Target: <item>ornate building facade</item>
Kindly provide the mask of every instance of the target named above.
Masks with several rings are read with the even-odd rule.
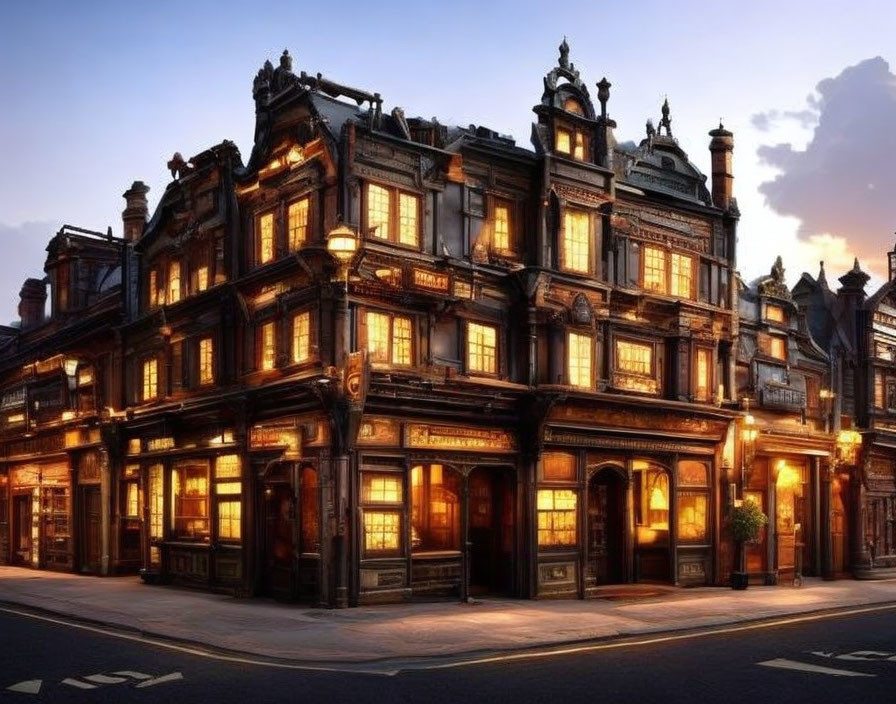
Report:
[[[743,287],[735,273],[738,211],[732,188],[733,135],[721,125],[709,133],[712,170],[710,185],[673,136],[668,101],[640,144],[615,142],[608,80],[597,82],[596,106],[563,41],[557,64],[544,78],[529,150],[485,127],[458,128],[384,109],[381,96],[293,70],[289,53],[261,68],[254,80],[255,140],[246,164],[234,144],[225,141],[187,160],[177,153],[169,164],[173,177],[150,218],[142,182],[127,190],[122,240],[83,235],[110,256],[108,279],[84,277],[87,298],[68,314],[0,331],[6,344],[1,381],[5,472],[0,475],[0,559],[51,567],[49,543],[33,553],[52,471],[37,469],[37,485],[24,483],[24,466],[47,462],[34,438],[60,436],[54,456],[69,488],[66,525],[74,537],[64,569],[86,569],[91,522],[81,515],[91,477],[100,476],[101,572],[140,568],[144,578],[337,606],[437,595],[589,596],[618,583],[725,584],[734,555],[723,525],[728,507],[745,497],[759,500],[775,519],[749,561],[756,580],[771,581],[799,572],[830,575],[850,569],[850,557],[832,558],[830,521],[835,450],[833,414],[817,401],[830,386],[831,349],[816,344],[809,311],[785,288],[780,264],[754,287]],[[61,389],[58,402],[72,407],[41,425],[43,374]],[[46,265],[53,293],[63,289],[53,253]],[[59,372],[71,359],[76,384]],[[91,392],[94,406],[76,406]]]

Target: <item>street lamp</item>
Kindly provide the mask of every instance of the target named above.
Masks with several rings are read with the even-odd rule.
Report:
[[[837,440],[838,452],[841,460],[844,464],[851,465],[855,464],[857,459],[857,452],[862,443],[862,436],[858,431],[852,430],[842,430],[838,433]]]
[[[836,395],[831,388],[822,388],[819,393],[819,396],[823,403],[823,407],[825,428],[825,434],[831,432],[831,420],[833,399],[834,399]]]
[[[350,343],[349,304],[349,273],[350,263],[356,253],[358,245],[358,237],[354,230],[345,224],[339,224],[327,234],[327,249],[339,262],[344,271],[343,330],[343,340],[344,356],[348,355]]]
[[[751,414],[747,413],[744,417],[741,432],[741,490],[742,494],[746,486],[747,466],[752,464],[755,441],[758,435],[758,430],[755,426],[755,419]]]
[[[63,362],[63,369],[66,375],[68,384],[70,412],[75,410],[75,394],[74,394],[77,384],[76,374],[79,363],[77,358],[66,357]]]

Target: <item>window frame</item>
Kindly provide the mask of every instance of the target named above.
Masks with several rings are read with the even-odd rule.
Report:
[[[386,311],[381,309],[365,308],[361,312],[363,335],[358,335],[361,348],[367,351],[371,364],[384,365],[395,367],[410,368],[416,366],[417,341],[416,336],[416,316],[412,314],[407,314],[400,312]],[[386,348],[385,359],[373,356],[370,343],[371,328],[368,317],[372,315],[382,316],[387,319]],[[396,319],[406,320],[409,324],[409,362],[395,361],[396,347],[396,328],[395,323]]]
[[[206,335],[199,338],[196,344],[196,375],[197,385],[200,387],[215,385],[217,368],[216,360],[214,335]],[[203,358],[208,354],[208,360]],[[207,360],[208,365],[204,364]]]
[[[536,550],[573,551],[578,547],[580,536],[579,524],[580,496],[581,492],[577,486],[573,485],[566,486],[539,486],[536,490]],[[542,515],[554,517],[558,514],[572,515],[572,540],[564,542],[555,540],[551,542],[542,542],[542,533],[555,534],[560,531],[569,530],[571,528],[556,525],[552,519],[550,526],[542,527]],[[572,497],[574,504],[572,508],[556,508],[557,493],[564,493]],[[551,494],[551,508],[542,508],[542,497],[549,493]]]
[[[309,243],[312,218],[312,205],[311,194],[309,193],[302,196],[288,200],[285,205],[286,230],[287,248],[288,252],[296,252]],[[294,206],[299,207],[303,202],[305,205],[305,219],[303,237],[300,241],[294,243],[293,232],[290,209]]]
[[[491,226],[491,235],[489,243],[489,248],[493,254],[503,257],[518,257],[516,207],[514,201],[505,197],[494,195],[488,195],[489,222]],[[507,247],[500,247],[496,245],[497,215],[499,208],[507,210]]]
[[[293,311],[290,314],[290,362],[293,364],[306,364],[313,361],[314,320],[315,318],[310,308],[306,308]],[[304,358],[297,358],[297,347],[296,326],[298,318],[307,317],[307,347]]]
[[[463,341],[464,349],[463,362],[466,375],[471,376],[480,376],[494,378],[500,377],[502,366],[501,362],[502,344],[502,328],[497,324],[487,321],[476,319],[465,319],[463,322]],[[494,352],[494,371],[474,369],[471,363],[471,357],[470,334],[471,325],[491,329],[494,333],[495,337]]]
[[[594,335],[587,331],[572,329],[566,329],[566,377],[568,385],[578,389],[591,390],[595,389],[595,340]],[[572,338],[574,337],[588,340],[589,344],[588,371],[588,384],[585,385],[573,382],[572,375]]]
[[[266,318],[258,321],[255,326],[255,370],[261,372],[269,372],[278,368],[278,355],[279,347],[277,337],[278,337],[277,322],[274,318]],[[265,340],[265,331],[271,329],[271,361],[270,366],[266,366],[266,352],[267,346]]]
[[[585,208],[567,207],[562,210],[559,241],[558,264],[560,270],[569,273],[588,276],[594,274],[595,242],[595,233],[594,212]],[[586,260],[586,269],[580,269],[570,266],[567,257],[567,217],[584,216],[587,221],[588,231],[586,241],[587,245]]]
[[[423,246],[424,194],[394,185],[374,180],[367,180],[363,182],[361,208],[364,237],[370,241],[387,243],[415,251],[420,251]],[[385,237],[370,232],[370,191],[371,187],[382,189],[389,195],[388,210],[387,232]],[[415,243],[402,241],[402,198],[414,198],[416,207],[416,222]]]
[[[677,250],[653,242],[645,242],[640,244],[640,288],[644,291],[652,294],[693,301],[698,300],[698,288],[699,284],[697,280],[699,272],[697,255]],[[662,289],[647,286],[647,262],[650,252],[656,252],[662,256],[663,272]],[[684,259],[689,262],[688,288],[687,295],[683,295],[677,288],[677,280],[675,272],[675,261]],[[656,271],[656,267],[651,267],[651,271]]]
[[[406,499],[405,472],[396,469],[377,467],[362,467],[361,472],[359,497],[360,513],[360,541],[361,559],[398,558],[404,557],[406,552]],[[373,549],[368,547],[367,532],[368,528],[367,517],[376,515],[391,516],[397,520],[397,544],[395,548]],[[394,479],[400,494],[393,500],[375,500],[365,493],[367,480],[377,477]]]
[[[271,263],[277,259],[277,215],[275,207],[269,207],[256,213],[255,218],[255,260],[256,266],[264,266]],[[264,258],[264,241],[262,223],[266,217],[271,217],[270,252],[270,257]]]
[[[141,393],[140,398],[142,402],[151,402],[159,399],[160,395],[159,362],[158,354],[152,354],[142,358],[141,363],[141,374],[140,378],[141,382]],[[149,376],[150,380],[154,376],[154,390],[151,395],[147,395],[148,383],[147,372],[148,374],[150,364],[154,365],[154,369]]]
[[[628,393],[640,393],[655,396],[662,392],[663,384],[659,360],[659,346],[657,340],[629,335],[614,335],[612,342],[612,386]],[[650,373],[644,374],[622,368],[620,364],[619,344],[628,344],[643,347],[650,349]],[[653,390],[646,390],[617,383],[617,378],[620,374],[623,377],[630,377],[635,380],[650,381],[654,387]]]

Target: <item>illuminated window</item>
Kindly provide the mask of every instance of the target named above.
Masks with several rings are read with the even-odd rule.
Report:
[[[181,265],[179,261],[173,261],[169,263],[168,275],[167,298],[167,304],[177,303],[181,298]]]
[[[666,252],[661,249],[653,247],[643,247],[643,281],[642,288],[649,291],[666,294]]]
[[[469,322],[467,326],[467,371],[491,374],[497,374],[497,329],[492,326]]]
[[[773,322],[783,323],[785,320],[785,315],[784,308],[781,306],[773,304],[766,304],[766,319]]]
[[[411,473],[411,541],[412,551],[417,552],[460,549],[460,475],[438,464],[413,467]]]
[[[209,467],[207,462],[182,461],[177,463],[172,470],[172,492],[173,530],[176,537],[188,539],[198,539],[207,541],[209,537]]]
[[[152,269],[149,273],[149,307],[154,307],[159,304],[159,296],[158,273],[157,269]]]
[[[234,478],[241,478],[241,465],[239,455],[220,455],[215,460],[215,479]]]
[[[575,159],[584,161],[587,157],[585,138],[584,134],[582,132],[576,131],[575,136],[575,149],[573,155]]]
[[[616,343],[616,369],[631,374],[643,376],[652,376],[653,372],[652,361],[653,346],[649,345],[619,340]]]
[[[882,410],[885,406],[885,393],[884,376],[881,371],[874,371],[874,407]]]
[[[363,476],[362,487],[362,503],[402,503],[403,497],[401,476],[397,474],[381,474],[365,472]]]
[[[289,247],[292,252],[298,249],[307,241],[308,230],[309,198],[302,198],[302,199],[292,203],[288,206],[287,215]]]
[[[218,502],[218,538],[222,540],[240,540],[241,536],[241,500],[227,500]]]
[[[396,316],[392,320],[393,329],[392,334],[392,363],[395,364],[407,365],[411,364],[411,350],[412,340],[410,319]]]
[[[401,543],[401,515],[395,512],[372,511],[364,510],[364,540],[365,554],[394,554],[399,552]]]
[[[199,339],[199,385],[210,384],[214,382],[214,358],[213,341],[211,337]]]
[[[708,534],[708,497],[706,493],[700,492],[678,492],[678,537],[680,542],[706,543]]]
[[[568,377],[570,385],[582,388],[592,388],[592,357],[593,339],[589,336],[570,332],[567,336]]]
[[[207,290],[209,278],[209,269],[207,265],[201,265],[196,271],[196,281],[197,291],[200,292]]]
[[[564,215],[562,262],[562,268],[572,271],[586,273],[590,271],[590,214],[583,212],[567,210]]]
[[[711,380],[711,367],[710,350],[705,348],[697,348],[696,353],[696,370],[695,393],[695,399],[699,401],[708,401],[710,396]]]
[[[693,276],[693,259],[688,256],[676,253],[672,253],[671,258],[671,295],[683,298],[692,298]]]
[[[416,196],[404,193],[399,194],[399,243],[415,246],[418,246],[418,218],[419,200]]]
[[[770,336],[769,341],[769,354],[776,359],[783,360],[787,360],[786,345],[786,340],[784,337],[776,336]]]
[[[374,236],[383,239],[389,239],[391,202],[391,192],[387,189],[374,184],[367,184],[367,224],[368,232]]]
[[[577,541],[576,516],[577,495],[574,491],[566,489],[538,489],[537,494],[537,523],[538,543],[539,547],[575,546]]]
[[[500,252],[509,252],[512,250],[511,241],[510,218],[510,209],[507,205],[499,204],[494,205],[493,226],[493,233],[492,246],[495,251]]]
[[[555,151],[564,154],[570,154],[571,150],[571,134],[568,130],[557,127],[555,141]]]
[[[633,465],[633,487],[635,514],[635,522],[638,527],[637,534],[637,542],[642,545],[668,543],[670,497],[669,488],[669,475],[663,468],[643,460],[634,460]]]
[[[262,325],[260,329],[260,366],[262,370],[269,370],[274,369],[276,360],[275,327],[274,322],[267,322]]]
[[[150,358],[143,361],[143,392],[142,397],[144,401],[155,399],[158,394],[158,362],[156,358]]]
[[[273,213],[265,213],[258,218],[258,257],[259,263],[263,264],[271,261],[274,257],[274,217]]]
[[[139,488],[137,482],[126,482],[125,515],[131,518],[139,516]]]
[[[367,352],[371,362],[407,365],[412,364],[412,322],[410,318],[368,311],[365,314]]]
[[[292,361],[296,363],[306,362],[310,357],[310,312],[306,311],[293,316],[292,329]]]
[[[163,527],[164,505],[163,474],[163,467],[159,464],[150,466],[148,476],[149,506],[149,534],[151,540],[158,540],[164,538]]]

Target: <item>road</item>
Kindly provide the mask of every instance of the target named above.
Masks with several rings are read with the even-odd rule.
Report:
[[[819,702],[857,700],[870,703],[896,701],[896,608],[755,629],[726,632],[645,644],[636,643],[572,652],[432,669],[401,669],[388,675],[346,671],[314,671],[276,668],[218,659],[131,638],[124,638],[0,610],[0,702],[147,702],[158,701],[254,704],[258,702],[453,702],[686,702],[690,704],[716,702]]]

